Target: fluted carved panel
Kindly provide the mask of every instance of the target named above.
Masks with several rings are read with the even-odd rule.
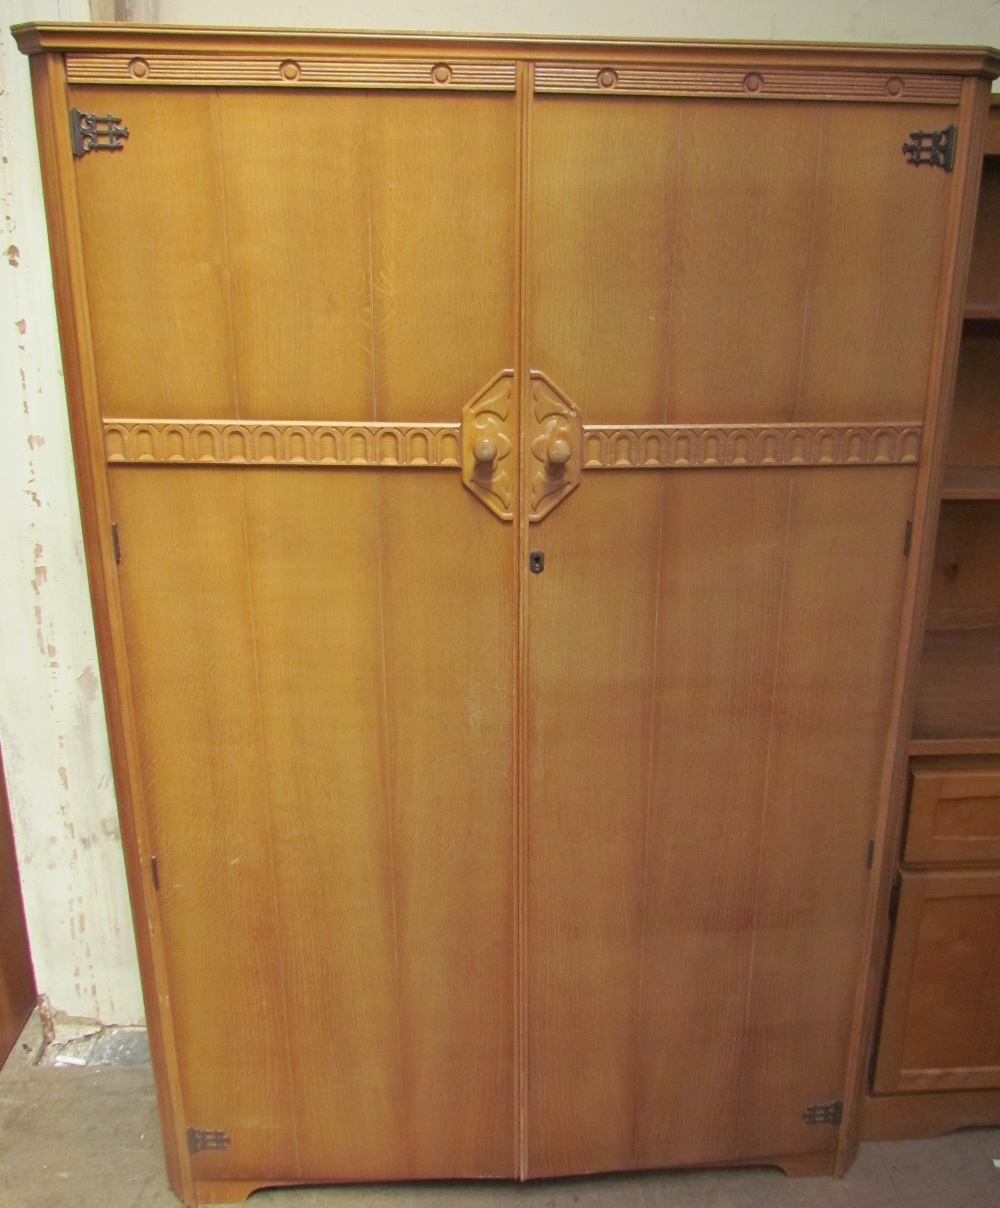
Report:
[[[112,84],[305,87],[312,88],[353,88],[514,91],[516,66],[513,61],[456,60],[444,61],[432,58],[361,57],[328,55],[290,57],[279,54],[222,56],[192,52],[179,54],[151,53],[141,55],[113,52],[86,54],[69,52],[66,56],[67,80],[72,84]]]
[[[790,424],[725,426],[712,425],[620,426],[585,425],[583,432],[583,469],[642,469],[807,466],[866,466],[916,463],[919,458],[921,435],[920,423],[873,425]]]
[[[459,468],[461,464],[461,429],[459,424],[385,425],[374,423],[222,423],[211,421],[192,421],[111,419],[104,422],[105,453],[108,464],[287,466],[329,466],[433,468]]]
[[[543,62],[535,65],[535,91],[545,93],[618,93],[630,95],[705,96],[729,97],[742,96],[783,99],[827,99],[929,104],[958,104],[961,80],[949,76],[893,74],[887,71],[862,71],[782,68],[774,66],[758,70],[745,66],[716,66],[693,64],[632,64]]]

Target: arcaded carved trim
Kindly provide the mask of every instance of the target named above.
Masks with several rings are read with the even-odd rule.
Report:
[[[806,466],[861,466],[915,464],[919,458],[922,426],[918,423],[867,425],[819,424],[755,424],[736,426],[700,425],[635,426],[585,425],[583,431],[584,448],[583,469],[643,469]]]
[[[459,468],[461,464],[461,429],[459,424],[391,425],[372,423],[222,423],[217,421],[112,419],[104,421],[105,456],[109,464],[281,466],[364,466],[422,468]]]
[[[669,64],[635,64],[542,62],[535,65],[535,91],[543,93],[616,93],[632,95],[747,97],[782,99],[823,99],[924,104],[958,104],[962,80],[955,77],[874,71],[806,69],[774,66],[763,68]]]
[[[362,58],[351,56],[299,56],[291,58],[278,53],[224,57],[190,52],[177,54],[151,53],[140,56],[127,53],[107,52],[91,54],[69,52],[66,56],[67,79],[70,84],[100,84],[246,86],[513,91],[515,87],[515,65],[513,61],[454,60],[444,61],[433,58]]]

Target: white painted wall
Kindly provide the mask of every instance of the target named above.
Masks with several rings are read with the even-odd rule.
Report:
[[[154,0],[158,21],[179,24],[238,24],[327,28],[516,33],[539,33],[676,38],[788,40],[996,45],[1000,42],[1000,6],[993,0],[789,0],[486,0],[305,0]]]
[[[15,21],[31,19],[87,20],[87,0],[0,0],[0,192],[3,202],[0,271],[0,743],[4,752],[29,930],[39,990],[68,1015],[126,1024],[141,1020],[141,1003],[96,668],[92,618],[86,586],[66,420],[26,66],[5,29]],[[1000,47],[1000,1],[990,0],[860,0],[835,6],[827,0],[524,0],[296,0],[135,0],[119,10],[177,24],[242,24],[478,32],[521,32],[664,37],[991,44]],[[113,11],[113,0],[96,0],[94,10]]]
[[[27,66],[7,30],[11,23],[28,19],[87,20],[87,0],[0,0],[0,189],[3,224],[0,265],[0,746],[4,756],[28,928],[39,990],[68,1015],[122,1022],[141,1021],[142,1007],[110,767],[69,442]]]

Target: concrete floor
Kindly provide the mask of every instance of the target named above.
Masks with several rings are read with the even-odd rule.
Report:
[[[508,1208],[779,1208],[1000,1208],[1000,1134],[1000,1130],[971,1130],[936,1140],[865,1145],[845,1179],[790,1179],[773,1170],[671,1172],[528,1184],[447,1184],[306,1189],[260,1192],[251,1199],[252,1208],[459,1208],[479,1205]],[[53,1066],[39,1063],[35,1036],[27,1032],[0,1074],[0,1208],[178,1208],[166,1184],[151,1073],[148,1065]]]

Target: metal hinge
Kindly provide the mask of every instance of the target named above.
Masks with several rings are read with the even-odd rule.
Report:
[[[202,1130],[189,1127],[187,1131],[187,1142],[189,1153],[194,1154],[204,1151],[225,1149],[230,1143],[230,1136],[221,1130]]]
[[[839,1099],[830,1102],[811,1105],[806,1109],[802,1116],[804,1123],[812,1125],[838,1125],[842,1122],[843,1110],[843,1101]]]
[[[154,854],[150,860],[151,868],[151,872],[154,889],[158,891],[160,887],[157,858]]]
[[[866,857],[866,868],[871,871],[873,864],[873,860],[875,848],[875,840],[873,836],[868,842]]]
[[[92,151],[101,150],[121,150],[129,135],[128,129],[122,126],[120,117],[85,113],[75,108],[70,108],[69,114],[71,142],[74,157],[80,157]]]
[[[904,143],[902,149],[911,165],[925,164],[942,168],[947,172],[953,171],[957,138],[957,126],[952,125],[944,129],[932,132],[920,131],[910,133],[910,143]]]
[[[901,887],[901,878],[898,871],[894,876],[890,893],[888,908],[888,914],[890,921],[894,922],[898,912]]]
[[[904,557],[908,557],[910,553],[912,540],[913,521],[911,519],[906,522],[904,540],[903,553]]]
[[[111,525],[112,531],[113,547],[116,564],[120,564],[121,560],[121,549],[118,526],[116,522]]]

